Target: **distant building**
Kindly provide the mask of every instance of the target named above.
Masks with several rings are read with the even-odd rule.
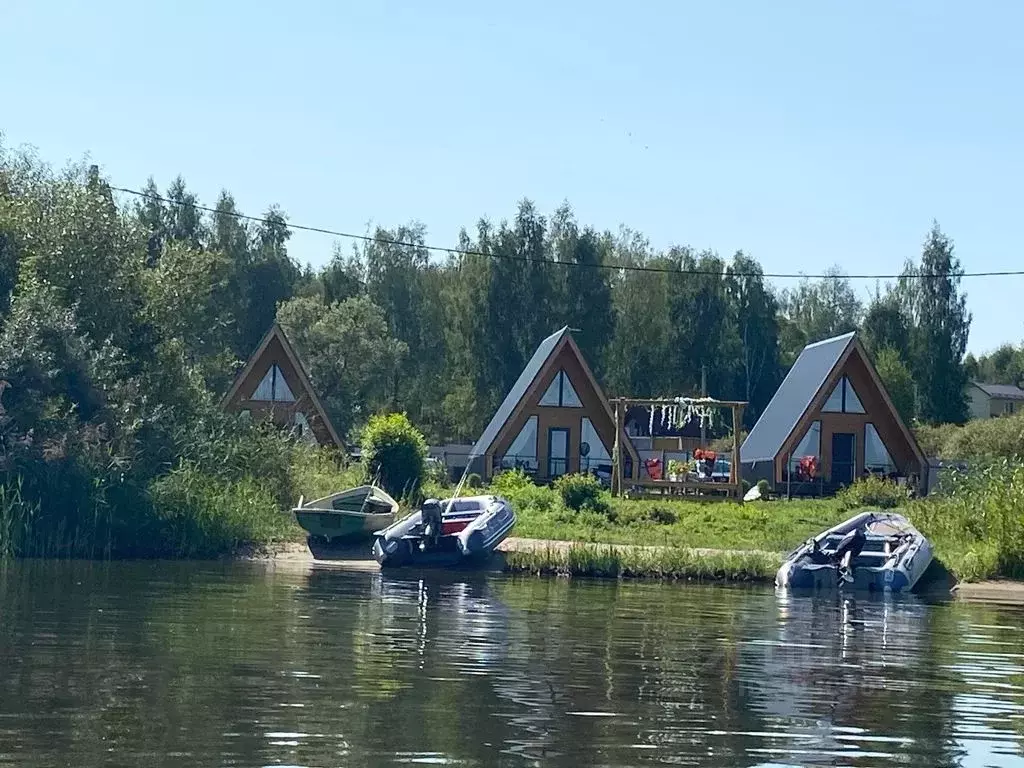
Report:
[[[902,481],[915,477],[919,484],[926,479],[927,462],[914,437],[900,417],[868,357],[854,332],[806,346],[743,444],[740,452],[744,478],[752,483],[765,478],[780,491],[788,487],[795,493],[832,492],[866,473],[881,474]]]
[[[984,419],[1013,414],[1024,410],[1024,390],[1015,385],[991,384],[971,381],[968,386],[967,391],[971,419]]]
[[[276,322],[267,333],[221,401],[221,407],[228,412],[244,414],[255,420],[270,420],[282,428],[294,430],[298,436],[316,444],[344,449],[344,443],[338,435],[313,387],[305,368],[282,328]]]

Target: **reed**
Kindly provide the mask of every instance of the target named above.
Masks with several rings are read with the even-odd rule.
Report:
[[[782,561],[782,556],[761,552],[703,552],[690,549],[669,547],[641,547],[587,544],[574,544],[568,547],[547,547],[521,551],[513,551],[505,553],[505,570],[509,572],[577,577],[630,578],[650,578],[668,580],[731,582],[771,582]]]

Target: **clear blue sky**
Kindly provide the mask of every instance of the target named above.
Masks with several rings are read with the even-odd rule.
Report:
[[[1024,4],[1016,2],[686,2],[423,2],[169,2],[5,2],[0,127],[9,146],[29,143],[55,165],[89,154],[117,184],[140,187],[151,174],[162,188],[179,172],[207,204],[226,186],[247,214],[279,203],[294,222],[362,232],[368,224],[426,223],[431,243],[453,245],[460,226],[511,215],[519,197],[531,197],[546,213],[568,198],[582,223],[613,229],[624,223],[646,234],[658,248],[680,242],[728,255],[742,247],[772,272],[818,272],[835,263],[852,272],[892,272],[917,254],[933,217],[953,239],[967,271],[1024,268],[1021,231],[1024,166]],[[1023,277],[968,279],[973,352],[1024,338]],[[320,264],[331,255],[331,238],[296,234],[291,251],[301,260]],[[865,298],[874,284],[857,283]]]

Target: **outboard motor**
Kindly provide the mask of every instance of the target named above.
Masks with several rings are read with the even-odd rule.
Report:
[[[421,509],[421,521],[423,525],[424,544],[428,541],[433,545],[441,535],[442,523],[442,508],[440,502],[436,499],[429,499],[423,502]]]
[[[848,582],[853,582],[852,560],[862,551],[866,541],[866,533],[859,527],[846,534],[840,541],[833,554],[833,560],[839,567],[841,577]]]

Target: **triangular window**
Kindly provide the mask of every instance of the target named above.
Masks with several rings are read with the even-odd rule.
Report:
[[[833,390],[822,409],[823,412],[838,413],[851,413],[864,414],[865,410],[848,377],[844,376]]]
[[[296,398],[289,387],[278,364],[274,364],[267,372],[257,387],[250,399],[258,401],[275,402],[295,402]]]
[[[544,393],[539,402],[540,406],[561,407],[582,407],[582,403],[576,391],[566,373],[560,370]]]

